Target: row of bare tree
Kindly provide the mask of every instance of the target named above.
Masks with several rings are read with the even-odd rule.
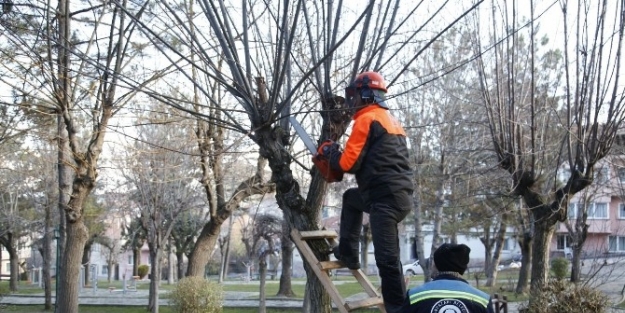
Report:
[[[609,153],[625,114],[623,85],[620,81],[622,40],[624,30],[623,1],[530,1],[528,14],[519,12],[528,6],[512,1],[423,1],[407,4],[396,0],[365,2],[355,7],[341,1],[182,1],[56,1],[25,0],[0,14],[2,100],[3,107],[18,112],[3,125],[3,145],[16,136],[28,134],[20,148],[39,142],[55,145],[57,199],[46,204],[58,210],[45,221],[46,248],[54,214],[59,216],[61,262],[56,312],[78,313],[77,277],[90,234],[85,203],[101,181],[97,174],[115,163],[124,180],[107,185],[132,195],[126,205],[141,212],[141,227],[146,230],[152,257],[157,260],[179,214],[204,202],[208,216],[190,252],[187,275],[202,275],[224,224],[241,202],[252,196],[273,192],[284,216],[283,232],[318,229],[320,212],[327,184],[314,169],[311,176],[297,174],[296,167],[310,168],[309,157],[299,152],[286,117],[296,114],[319,140],[343,136],[351,119],[338,95],[356,73],[365,69],[383,72],[392,94],[391,107],[403,117],[413,151],[416,187],[414,220],[418,238],[424,222],[433,221],[436,247],[443,233],[452,235],[472,223],[482,222],[493,280],[503,231],[509,224],[519,225],[524,264],[522,271],[531,278],[531,292],[538,292],[547,279],[549,244],[557,222],[566,219],[569,198],[592,184],[595,165]],[[307,282],[305,312],[331,312],[330,298],[312,273]],[[255,156],[240,159],[254,164],[256,170],[237,176],[236,188],[227,188],[228,161],[239,154]],[[540,28],[542,15],[555,11],[563,31],[547,36]],[[108,138],[136,143],[116,150],[105,144]],[[158,313],[156,284],[151,285],[150,310]],[[564,164],[572,173],[563,184],[556,178]],[[312,247],[320,260],[328,259],[323,244]],[[147,139],[151,124],[162,125],[158,136]],[[122,166],[117,158],[124,154],[137,156]],[[418,240],[417,251],[424,265],[423,240]]]

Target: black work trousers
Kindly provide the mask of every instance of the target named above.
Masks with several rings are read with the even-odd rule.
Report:
[[[368,212],[376,262],[381,280],[382,294],[387,313],[392,313],[400,310],[406,296],[406,288],[400,260],[400,253],[398,233],[398,225],[406,216],[411,209],[399,207],[393,197],[388,197],[384,199],[370,199],[366,204],[357,188],[347,189],[343,196],[340,230],[339,249],[340,254],[350,260],[358,260],[359,254],[359,240],[362,228],[363,212]]]

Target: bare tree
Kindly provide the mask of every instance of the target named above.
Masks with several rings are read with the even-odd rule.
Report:
[[[265,288],[267,269],[267,258],[280,252],[275,246],[275,239],[281,236],[282,229],[280,220],[274,216],[267,214],[258,215],[254,220],[254,253],[258,258],[259,265],[260,293],[260,300],[259,313],[266,313],[266,297]]]
[[[562,71],[551,62],[559,55],[554,52],[540,53],[537,43],[532,0],[529,22],[524,23],[519,19],[517,6],[504,6],[508,11],[497,12],[493,6],[491,44],[502,41],[490,54],[484,54],[479,63],[479,72],[485,106],[490,124],[490,131],[500,167],[508,171],[513,181],[512,192],[522,198],[529,209],[533,231],[532,245],[531,292],[537,293],[546,282],[549,264],[549,244],[557,222],[566,220],[568,199],[591,184],[596,163],[608,154],[625,115],[623,86],[620,82],[621,49],[624,30],[623,1],[577,2],[560,2],[564,20],[564,40],[561,51],[566,65]],[[557,90],[561,97],[556,97],[556,83],[560,82],[557,77],[539,76],[552,68],[554,73],[563,73],[563,89]],[[558,183],[557,176],[562,164],[568,165],[571,175],[562,186]],[[507,18],[502,25],[497,24],[497,13]],[[485,55],[489,56],[495,63],[487,63]],[[568,24],[573,19],[577,23],[573,28]],[[525,30],[530,31],[525,38],[520,34]]]
[[[185,271],[184,264],[184,256],[189,257],[192,251],[196,239],[205,223],[206,218],[206,214],[204,214],[199,210],[190,210],[181,214],[178,219],[174,222],[174,226],[171,233],[172,243],[174,248],[177,261],[177,276],[179,280],[184,276]]]
[[[130,40],[136,28],[134,20],[129,20],[123,12],[128,11],[136,12],[135,19],[141,18],[141,12],[149,3],[142,3],[143,8],[126,2],[114,6],[61,0],[53,4],[45,1],[32,0],[14,7],[11,14],[15,17],[11,27],[5,29],[2,37],[16,48],[13,56],[21,56],[1,65],[10,72],[19,74],[7,80],[17,98],[26,100],[35,99],[32,109],[58,116],[58,157],[59,209],[62,215],[60,224],[61,236],[60,241],[63,266],[58,276],[59,289],[56,312],[74,313],[78,311],[78,278],[84,245],[88,238],[88,232],[83,220],[83,204],[95,186],[99,160],[110,119],[123,104],[132,99],[137,87],[154,77],[161,75],[159,70],[138,78],[141,65],[133,67],[127,66],[146,44],[131,44]],[[133,87],[123,90],[124,81],[132,81]],[[24,34],[25,27],[31,31]]]
[[[372,1],[354,10],[342,2],[317,3],[304,1],[252,2],[244,1],[236,10],[224,2],[199,1],[198,15],[186,8],[185,15],[165,2],[159,2],[158,23],[174,30],[168,35],[177,37],[185,49],[168,47],[163,54],[171,59],[172,53],[185,59],[190,66],[223,87],[237,106],[241,115],[235,115],[223,109],[223,120],[211,120],[249,137],[259,148],[259,155],[268,162],[276,189],[276,198],[291,229],[310,230],[317,229],[320,206],[326,184],[318,172],[314,171],[307,197],[303,197],[300,191],[300,183],[294,178],[291,167],[293,158],[289,151],[289,129],[288,116],[294,113],[322,109],[323,124],[315,134],[321,140],[342,137],[351,118],[343,108],[342,98],[336,96],[340,89],[339,85],[350,81],[359,70],[370,69],[386,72],[391,86],[412,63],[416,57],[402,63],[394,62],[396,56],[408,50],[407,43],[415,40],[425,22],[418,20],[415,13],[420,6],[414,3],[402,8],[397,1],[376,3]],[[321,285],[311,273],[306,291],[311,295],[304,310],[330,311],[329,297],[323,290]],[[180,67],[181,72],[203,95],[211,96],[210,90],[193,79],[192,72]],[[190,111],[178,103],[151,92],[151,96],[178,108]],[[323,253],[327,248],[320,243],[312,247],[321,261],[329,257]],[[144,32],[159,42],[171,42],[144,26]],[[194,29],[201,23],[208,23],[210,29],[202,34]],[[197,265],[189,264],[189,274],[198,274],[193,268],[203,268],[205,259]],[[433,16],[441,12],[444,5],[437,6]],[[194,16],[190,25],[186,16]],[[217,62],[223,56],[224,66]],[[190,54],[196,55],[197,59],[188,58]]]
[[[161,261],[167,242],[170,237],[176,221],[184,212],[200,209],[206,203],[198,196],[201,186],[197,182],[189,169],[193,167],[193,159],[190,155],[188,132],[185,128],[190,126],[181,120],[186,118],[178,116],[161,105],[152,105],[152,110],[145,113],[137,121],[137,125],[141,125],[137,139],[132,146],[133,153],[126,161],[128,170],[124,176],[133,188],[131,193],[133,202],[140,217],[141,226],[146,233],[150,256],[150,292],[148,304],[148,310],[154,313],[158,313],[159,288],[161,277]],[[173,123],[177,123],[180,127],[169,127]],[[154,147],[153,142],[162,143]]]
[[[119,240],[105,236],[100,236],[98,239],[98,243],[106,249],[103,254],[105,258],[108,267],[107,278],[108,283],[111,283],[112,274],[114,270],[114,266],[117,262],[118,257],[120,252],[120,244]]]

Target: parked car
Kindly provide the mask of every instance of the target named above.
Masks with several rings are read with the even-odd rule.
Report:
[[[416,274],[419,267],[419,260],[417,260],[413,262],[408,264],[403,265],[403,272],[405,276],[411,276]]]

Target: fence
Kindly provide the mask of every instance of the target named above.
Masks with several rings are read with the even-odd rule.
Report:
[[[494,308],[495,313],[508,313],[508,301],[506,296],[501,296],[498,294],[494,294],[492,298],[492,301]]]

